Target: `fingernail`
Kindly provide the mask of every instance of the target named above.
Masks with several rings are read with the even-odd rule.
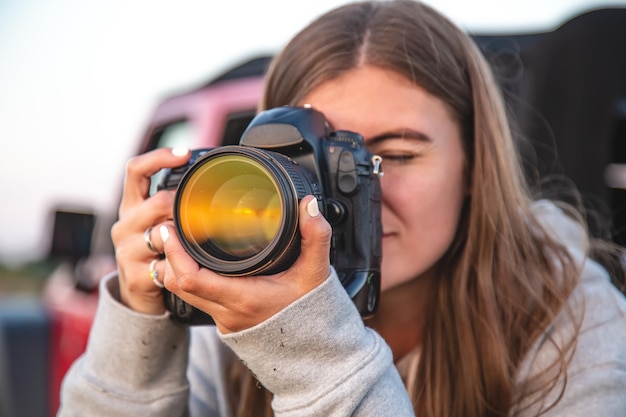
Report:
[[[169,236],[169,231],[167,227],[163,225],[159,227],[159,229],[161,237],[163,242],[165,242],[168,240]]]
[[[320,213],[318,203],[316,199],[314,197],[307,205],[307,211],[310,217],[317,217]]]
[[[187,155],[188,151],[189,153],[189,148],[185,147],[174,147],[171,152],[174,156],[181,157]]]

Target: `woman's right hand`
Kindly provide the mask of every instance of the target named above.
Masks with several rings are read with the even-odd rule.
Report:
[[[155,285],[150,276],[150,263],[159,257],[158,253],[163,253],[163,247],[155,247],[153,252],[146,243],[145,231],[151,228],[151,236],[158,237],[159,225],[171,223],[173,211],[174,190],[162,190],[149,197],[151,176],[163,168],[171,168],[183,165],[188,162],[191,153],[185,148],[160,148],[133,158],[127,163],[123,192],[118,214],[118,221],[113,225],[111,233],[114,246],[119,278],[121,302],[135,311],[150,314],[160,314],[165,311],[162,293],[162,289]],[[161,239],[151,238],[151,241],[161,243]]]

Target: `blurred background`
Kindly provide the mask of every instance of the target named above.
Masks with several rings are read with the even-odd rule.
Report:
[[[50,233],[49,210],[58,205],[70,205],[99,211],[113,209],[125,162],[136,150],[138,136],[158,100],[171,92],[204,82],[233,64],[254,54],[274,52],[313,17],[343,1],[321,0],[302,2],[273,0],[212,2],[195,0],[170,1],[156,0],[85,2],[70,0],[0,0],[0,193],[2,200],[0,223],[0,262],[11,265],[38,259],[46,253]],[[536,0],[516,1],[480,0],[469,2],[457,0],[427,0],[466,29],[486,33],[529,32],[550,30],[580,11],[608,3],[598,0]]]
[[[58,383],[67,366],[84,348],[95,301],[94,286],[76,279],[77,259],[71,258],[69,268],[52,246],[53,235],[62,240],[75,227],[91,230],[98,218],[115,216],[126,159],[156,142],[146,142],[146,135],[161,103],[170,96],[199,87],[252,58],[272,56],[293,34],[319,14],[346,1],[324,0],[301,2],[282,0],[253,1],[151,0],[88,2],[73,0],[0,0],[0,417],[53,415],[57,405]],[[616,207],[621,197],[613,192],[626,184],[621,168],[626,159],[626,72],[620,72],[619,83],[611,83],[615,72],[623,71],[626,35],[613,27],[626,28],[623,12],[626,0],[425,0],[479,39],[482,46],[493,52],[501,71],[503,86],[533,104],[533,112],[519,112],[530,136],[543,137],[530,120],[540,114],[541,126],[554,119],[547,135],[553,146],[560,138],[576,136],[565,128],[559,131],[559,119],[576,119],[581,115],[563,112],[574,103],[582,103],[604,116],[602,125],[589,123],[587,127],[607,137],[560,148],[569,175],[594,197]],[[610,9],[598,26],[608,28],[604,37],[585,43],[599,23],[560,28],[568,20],[596,9]],[[612,167],[614,186],[606,186],[605,168]],[[592,103],[586,98],[601,96],[606,105]],[[590,79],[586,69],[592,60],[596,64]],[[83,214],[65,222],[65,213]],[[106,272],[110,263],[93,270]],[[600,58],[588,55],[603,50]],[[558,30],[560,36],[546,36]],[[558,94],[560,101],[548,100]],[[595,87],[600,78],[606,83]],[[614,45],[623,46],[617,54]]]

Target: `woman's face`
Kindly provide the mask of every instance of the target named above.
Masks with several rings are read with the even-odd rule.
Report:
[[[450,246],[455,235],[467,186],[465,162],[459,127],[442,101],[395,73],[370,66],[365,66],[350,71],[338,78],[327,82],[312,91],[301,104],[309,104],[323,113],[335,129],[350,130],[363,135],[371,152],[382,156],[384,176],[380,179],[383,193],[382,212],[383,242],[382,281],[383,291],[413,279],[427,275],[432,279],[432,268]]]

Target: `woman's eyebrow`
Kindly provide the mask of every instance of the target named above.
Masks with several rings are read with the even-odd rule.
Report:
[[[367,141],[369,145],[380,143],[390,139],[408,139],[415,140],[423,142],[431,142],[432,140],[429,136],[422,132],[411,129],[401,129],[401,130],[385,132],[370,138]]]

